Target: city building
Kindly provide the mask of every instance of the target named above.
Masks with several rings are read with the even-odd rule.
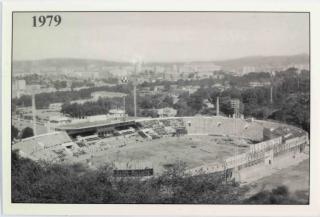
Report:
[[[194,93],[199,89],[200,89],[200,85],[186,85],[188,86],[183,86],[181,89],[189,93],[189,94],[193,94]]]
[[[60,111],[62,107],[63,103],[52,103],[49,105],[49,109],[51,110],[55,110]]]
[[[247,74],[251,72],[255,72],[256,70],[256,68],[252,66],[244,66],[242,69],[242,75]]]
[[[118,118],[127,117],[127,115],[124,110],[118,109],[110,109],[108,113],[108,115],[114,118]]]
[[[24,80],[14,80],[12,86],[13,84],[12,88],[12,92],[13,96],[11,97],[15,98],[19,98],[23,93],[24,95],[26,88],[26,81]]]
[[[169,107],[164,107],[166,108],[156,109],[156,110],[158,117],[172,117],[176,116],[177,112],[177,110]]]
[[[271,82],[269,81],[262,81],[264,82],[258,81],[251,81],[250,83],[249,81],[249,86],[252,87],[257,87],[270,86],[271,84]]]

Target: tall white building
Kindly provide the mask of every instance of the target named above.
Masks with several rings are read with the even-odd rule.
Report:
[[[25,92],[26,88],[26,81],[24,80],[14,80],[12,88],[12,92],[13,98],[18,98]]]

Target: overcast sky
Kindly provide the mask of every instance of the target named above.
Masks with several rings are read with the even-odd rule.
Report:
[[[13,21],[13,60],[29,60],[47,58],[61,58],[65,57],[98,59],[118,61],[133,61],[138,58],[147,61],[180,61],[217,60],[257,55],[290,55],[304,53],[309,53],[309,18],[307,13],[253,13],[181,12],[97,12],[83,13],[52,13],[61,15],[62,21],[58,27],[32,27],[32,17],[40,14],[26,13],[15,13]]]

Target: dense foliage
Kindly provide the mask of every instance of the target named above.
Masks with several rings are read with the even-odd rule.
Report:
[[[284,204],[289,202],[298,203],[297,199],[291,197],[285,188],[276,189],[270,192],[262,192],[252,196],[250,198],[246,198],[247,187],[240,187],[236,182],[226,183],[222,181],[222,176],[216,175],[184,176],[184,164],[176,164],[161,176],[142,180],[137,178],[116,178],[112,176],[112,169],[108,166],[104,166],[97,170],[90,170],[79,164],[71,165],[59,165],[55,164],[51,165],[43,162],[38,163],[21,157],[14,151],[12,154],[12,202],[19,202],[44,203],[171,203],[178,204],[182,203],[193,204],[229,204],[252,203],[275,203]]]
[[[68,115],[72,117],[81,118],[88,116],[104,114],[107,114],[110,109],[120,107],[122,106],[122,99],[118,98],[108,99],[100,98],[98,101],[94,102],[86,102],[82,104],[74,103],[66,103],[62,105],[62,107],[61,112]]]
[[[162,176],[145,180],[141,180],[136,178],[113,178],[110,167],[106,166],[95,171],[89,170],[80,165],[65,166],[61,165],[51,165],[43,163],[36,163],[30,160],[19,157],[17,153],[13,152],[12,157],[12,197],[14,202],[64,203],[237,203],[240,197],[241,189],[234,185],[226,184],[222,184],[220,179],[212,176],[194,177],[182,178],[182,167],[174,167]]]
[[[33,128],[29,127],[26,127],[20,130],[13,125],[11,125],[11,141],[18,140],[34,136]]]
[[[220,103],[220,112],[228,116],[233,114],[235,112],[231,107],[231,99],[236,98],[241,100],[240,111],[246,117],[254,117],[260,119],[272,119],[301,127],[309,132],[310,120],[310,75],[308,71],[303,71],[299,74],[297,70],[293,68],[289,68],[288,70],[276,73],[272,80],[273,91],[272,94],[272,103],[271,100],[271,95],[270,86],[266,86],[250,88],[246,85],[252,79],[258,79],[268,78],[269,74],[263,73],[250,73],[241,77],[235,77],[229,76],[228,79],[233,85],[228,89],[221,91],[219,89],[210,87],[203,87],[193,94],[180,96],[179,100],[174,106],[178,111],[178,116],[191,116],[199,113],[209,115],[215,114],[215,111],[206,108],[202,102],[207,98],[211,103],[215,104],[217,98],[219,95]],[[259,74],[263,75],[259,78]]]
[[[69,91],[59,91],[48,93],[44,93],[36,94],[35,97],[36,107],[37,109],[41,109],[48,108],[51,103],[67,103],[74,100],[84,99],[88,99],[91,98],[91,93],[97,91],[107,91],[124,92],[128,92],[128,87],[126,87],[118,85],[119,86],[111,87],[107,86],[99,87],[95,87],[83,89],[76,91],[75,90]],[[13,99],[11,103],[15,106],[31,106],[31,96],[23,95],[18,99]]]
[[[82,81],[73,81],[71,84],[71,89],[73,89],[79,87],[85,87],[83,86],[93,87],[95,86],[93,82],[92,81],[84,80]]]

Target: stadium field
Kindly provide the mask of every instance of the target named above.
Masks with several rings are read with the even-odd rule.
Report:
[[[239,154],[243,153],[248,150],[249,141],[246,141],[242,139],[218,136],[189,136],[173,137],[167,137],[160,139],[142,142],[136,142],[138,143],[128,145],[124,144],[116,148],[110,148],[93,156],[92,161],[93,166],[98,167],[107,163],[115,163],[119,162],[123,165],[131,167],[132,169],[144,167],[153,167],[156,173],[160,173],[162,172],[171,165],[178,162],[186,163],[187,170],[193,168],[203,165],[221,162],[227,158],[234,155],[236,149]]]

